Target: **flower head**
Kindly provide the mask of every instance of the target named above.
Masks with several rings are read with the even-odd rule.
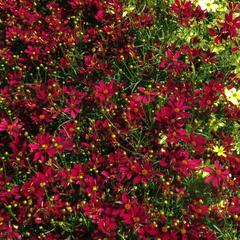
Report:
[[[225,169],[224,168],[224,167],[220,165],[218,161],[215,161],[214,164],[214,168],[206,167],[202,170],[211,174],[205,179],[205,183],[209,183],[211,182],[214,187],[218,187],[218,186],[223,184],[224,181],[227,177],[229,173],[229,171]]]
[[[233,88],[229,89],[225,89],[224,92],[227,100],[233,104],[239,106],[240,106],[240,90],[237,90],[236,88]]]
[[[213,148],[213,152],[215,152],[219,157],[223,156],[221,157],[226,157],[227,156],[225,150],[223,146],[214,146]]]
[[[198,5],[200,6],[202,10],[206,10],[208,12],[216,12],[216,11],[218,7],[218,6],[215,2],[215,0],[198,0],[197,2],[197,6]]]

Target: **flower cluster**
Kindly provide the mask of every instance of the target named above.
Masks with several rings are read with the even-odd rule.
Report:
[[[238,72],[240,29],[240,4],[235,1],[220,1],[155,0],[144,3],[140,1],[104,0],[54,0],[21,0],[0,0],[0,239],[58,240],[63,239],[123,239],[193,240],[197,239],[214,240],[218,237],[236,239],[240,225],[240,159],[239,155],[240,143],[239,126],[240,112],[240,80]]]

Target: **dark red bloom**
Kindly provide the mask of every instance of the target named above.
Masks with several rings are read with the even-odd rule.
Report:
[[[239,36],[238,29],[240,29],[240,16],[239,16],[236,14],[240,11],[239,10],[236,6],[236,9],[234,8],[229,7],[230,12],[225,14],[225,17],[224,22],[220,22],[220,21],[217,22],[220,28],[221,29],[215,29],[211,28],[209,29],[209,33],[210,35],[215,37],[215,41],[216,43],[220,43],[224,40],[227,40],[229,37],[232,41],[235,37]]]
[[[191,132],[189,136],[186,140],[187,143],[191,144],[192,147],[198,152],[204,152],[205,148],[204,150],[204,146],[206,143],[206,139],[200,135],[196,135],[192,133]]]
[[[109,236],[114,237],[116,235],[116,231],[115,230],[117,227],[118,226],[114,218],[106,217],[102,219],[99,219],[98,226],[100,231],[101,231]]]
[[[152,102],[156,99],[155,98],[158,94],[154,91],[151,89],[146,90],[146,89],[142,87],[138,87],[138,90],[141,94],[141,98],[143,103],[146,104],[150,102]]]
[[[184,25],[189,25],[190,20],[191,22],[193,11],[193,6],[191,2],[192,1],[187,1],[175,0],[175,1],[171,6],[172,11],[179,17],[179,22]]]
[[[67,113],[74,119],[76,118],[78,113],[80,113],[81,108],[80,107],[81,100],[79,99],[74,98],[76,97],[71,97],[70,99],[66,101],[66,105],[67,107],[63,110],[66,114]]]
[[[187,151],[184,151],[183,156],[185,157],[180,160],[181,159],[177,159],[177,160],[173,168],[176,171],[181,173],[186,176],[188,176],[190,173],[195,171],[201,166],[202,162],[200,159],[189,159],[189,156]]]
[[[136,228],[141,225],[145,223],[147,220],[147,215],[144,208],[140,206],[134,205],[127,211],[127,212],[122,214],[121,216],[123,220],[126,224],[131,226],[132,227]]]
[[[48,157],[54,157],[56,153],[56,151],[52,143],[52,139],[49,133],[44,133],[46,134],[40,135],[40,134],[36,136],[35,141],[36,139],[36,143],[33,143],[29,144],[30,149],[32,150],[34,154],[34,158],[33,159],[34,161],[39,160],[43,162],[47,160],[45,159]]]
[[[138,176],[134,177],[133,182],[135,184],[137,184],[141,182],[147,184],[151,178],[156,172],[157,171],[153,170],[153,164],[151,162],[147,162],[142,165],[144,166],[141,166],[137,161],[131,168],[137,175]]]
[[[2,119],[1,123],[0,124],[0,132],[7,131],[8,133],[9,134],[14,137],[18,137],[20,133],[22,125],[20,122],[21,121],[17,118],[11,123],[10,121],[6,119]]]
[[[218,161],[215,161],[214,164],[214,168],[206,167],[202,168],[204,169],[202,170],[211,174],[205,179],[205,183],[213,183],[211,184],[215,187],[218,187],[222,185],[223,185],[224,181],[225,181],[229,174],[229,170],[227,170],[222,166],[220,165]]]
[[[114,81],[108,82],[110,83],[105,84],[104,81],[100,81],[98,85],[95,86],[96,93],[95,95],[97,99],[98,99],[101,106],[105,104],[115,93],[116,92],[115,88],[115,84]]]
[[[177,51],[174,53],[171,52],[171,50],[167,50],[166,54],[166,58],[164,58],[159,66],[161,69],[167,68],[167,70],[171,73],[179,73],[183,71],[183,69],[188,67],[189,65],[184,62],[185,61],[180,60],[180,58],[182,55],[182,53],[178,51]]]

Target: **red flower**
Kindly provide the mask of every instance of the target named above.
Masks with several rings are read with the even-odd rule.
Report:
[[[67,138],[72,138],[73,134],[76,133],[77,129],[77,125],[76,123],[68,122],[62,125],[63,130],[62,128],[60,131],[60,133],[64,136],[69,137]]]
[[[41,49],[40,47],[32,46],[28,46],[26,50],[25,51],[26,54],[33,60],[38,60],[41,53]]]
[[[155,174],[153,168],[153,164],[150,162],[146,162],[142,167],[137,161],[131,168],[137,175],[138,176],[134,177],[133,182],[135,184],[137,184],[141,182],[146,184],[151,178]]]
[[[229,173],[229,171],[225,169],[223,168],[225,167],[220,166],[218,161],[215,161],[214,164],[215,168],[214,169],[209,167],[202,168],[204,169],[202,170],[211,174],[205,179],[205,183],[209,183],[211,182],[214,187],[217,187],[223,184],[224,181],[227,177]]]
[[[56,153],[56,152],[51,142],[51,137],[49,133],[46,133],[42,135],[37,135],[35,139],[36,139],[37,143],[35,143],[29,144],[29,146],[34,153],[34,157],[33,159],[34,161],[39,160],[43,162],[46,160],[47,156],[52,157],[54,157]]]
[[[172,109],[175,113],[177,118],[178,117],[189,117],[190,115],[190,114],[185,112],[186,110],[190,109],[190,106],[185,105],[186,99],[185,99],[182,97],[171,97],[168,104]]]
[[[209,210],[207,205],[202,205],[190,204],[189,207],[190,210],[194,212],[193,213],[197,219],[201,219],[209,215]]]
[[[152,102],[156,99],[155,98],[158,94],[151,89],[147,90],[146,89],[142,87],[139,87],[137,88],[142,95],[141,94],[142,101],[145,105],[146,104],[150,102]]]
[[[171,6],[171,8],[175,14],[179,17],[179,21],[182,25],[186,25],[188,26],[192,18],[193,9],[193,5],[192,5],[191,1],[187,1],[175,0],[175,1]]]
[[[188,239],[193,239],[212,240],[216,240],[218,239],[214,231],[209,229],[206,225],[204,225],[201,223],[197,222],[193,222],[190,229],[192,229],[187,232],[188,236],[187,240]]]
[[[134,205],[127,211],[128,212],[122,214],[121,217],[122,217],[124,222],[128,225],[132,226],[132,227],[136,228],[141,225],[145,223],[147,219],[147,215],[144,208],[140,206]]]
[[[185,111],[191,108],[185,104],[186,100],[186,99],[182,97],[178,97],[172,96],[167,104],[164,105],[156,114],[156,120],[161,123],[165,125],[166,127],[169,126],[176,128],[181,128],[185,123],[187,118],[191,117],[190,113],[189,113]]]
[[[161,233],[160,235],[160,239],[163,240],[177,240],[178,239],[176,233]]]
[[[186,137],[186,131],[183,129],[176,130],[174,129],[168,129],[167,138],[166,142],[167,141],[169,143],[175,143],[175,144],[179,142],[180,140],[184,140]]]
[[[201,166],[202,162],[200,159],[188,159],[188,152],[186,151],[184,151],[183,156],[185,156],[185,158],[179,161],[180,160],[177,160],[175,165],[174,165],[173,169],[178,172],[178,171],[182,173],[183,175],[187,176],[192,172],[196,171],[199,166]]]
[[[238,36],[237,30],[240,28],[240,17],[238,16],[234,18],[234,13],[230,12],[230,13],[225,15],[225,22],[219,22],[219,25],[222,26],[221,31],[220,29],[220,34],[227,32],[230,36],[231,38],[234,37]]]
[[[215,37],[215,42],[218,43],[228,39],[229,36],[231,40],[239,35],[238,30],[239,28],[240,30],[240,17],[238,16],[234,17],[235,13],[231,9],[230,13],[226,14],[225,15],[225,21],[223,22],[219,22],[218,20],[218,24],[221,26],[220,30],[216,30],[211,28],[208,29],[210,35]]]
[[[99,230],[108,235],[112,237],[114,237],[116,235],[116,231],[115,230],[117,227],[118,226],[115,220],[113,219],[115,218],[106,217],[102,219],[99,219],[98,224]]]
[[[70,116],[74,119],[76,118],[78,113],[80,113],[81,109],[81,105],[83,101],[86,96],[86,93],[82,91],[77,90],[73,87],[67,87],[65,85],[63,89],[64,93],[70,98],[66,98],[64,106],[65,105],[66,107],[62,110],[66,113],[70,114]]]
[[[31,119],[35,122],[39,124],[47,122],[50,122],[51,121],[53,117],[51,113],[51,112],[46,109],[42,109],[44,110],[40,113],[38,112],[34,112],[31,117]]]
[[[21,130],[22,124],[20,124],[20,122],[18,118],[16,118],[12,123],[9,121],[5,119],[2,120],[0,124],[0,132],[7,131],[8,133],[9,134],[14,137],[18,137],[19,134]]]
[[[22,237],[19,232],[18,233],[11,224],[9,224],[8,229],[4,230],[6,231],[6,239],[9,240],[16,240],[14,239],[21,240],[22,238]]]
[[[77,116],[77,115],[80,111],[80,106],[81,100],[79,99],[74,98],[76,97],[70,97],[70,99],[66,101],[66,106],[68,107],[64,108],[63,112],[64,111],[66,113],[70,114],[70,115],[74,120]]]
[[[204,146],[206,142],[206,139],[200,135],[194,135],[194,133],[190,133],[190,134],[187,140],[185,141],[187,142],[198,152],[204,152]]]
[[[91,176],[87,176],[84,180],[84,181],[86,185],[86,193],[88,194],[89,198],[90,196],[95,197],[95,196],[100,194],[102,185],[102,180],[99,176],[95,178],[94,178]]]
[[[115,85],[114,81],[112,81],[106,84],[104,81],[100,81],[98,85],[95,86],[96,91],[95,95],[96,97],[99,101],[101,106],[103,106],[107,100],[108,101],[115,93]]]
[[[231,204],[228,209],[228,210],[230,213],[230,214],[234,215],[232,214],[236,214],[240,213],[240,197],[233,197],[231,200]]]
[[[167,68],[170,73],[177,73],[182,72],[184,68],[188,67],[189,65],[185,63],[181,60],[180,61],[181,54],[182,53],[178,51],[174,53],[171,52],[171,50],[167,50],[166,54],[167,58],[164,58],[159,66],[161,69]]]
[[[85,65],[85,69],[80,69],[79,72],[82,73],[91,73],[95,70],[104,70],[105,68],[106,67],[104,62],[100,61],[94,56],[90,55],[86,55],[84,59]]]
[[[20,166],[23,167],[24,167],[26,162],[25,157],[25,153],[27,153],[28,144],[27,141],[25,141],[19,138],[15,138],[9,145],[11,147],[12,153],[10,155],[11,159],[15,162],[17,159],[20,163]]]
[[[129,122],[138,122],[143,118],[144,112],[143,106],[141,100],[140,102],[138,98],[135,98],[134,96],[136,96],[134,95],[133,95],[133,99],[130,100],[129,103],[126,108],[127,108],[127,115]]]
[[[135,204],[136,204],[135,200],[134,202],[131,202],[131,200],[127,193],[123,193],[121,197],[121,200],[123,201],[121,201],[124,207],[123,213],[124,212],[130,210],[134,203]]]
[[[83,182],[83,180],[86,174],[86,172],[85,168],[83,164],[77,163],[79,164],[75,164],[73,168],[71,170],[70,177],[70,181],[73,181],[78,184],[82,184]]]
[[[54,144],[55,149],[56,147],[56,152],[61,153],[65,152],[66,151],[72,150],[73,148],[73,143],[70,139],[66,139],[60,136],[57,136],[52,139],[52,140]]]

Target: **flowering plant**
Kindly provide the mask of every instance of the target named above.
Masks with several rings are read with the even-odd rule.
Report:
[[[240,2],[232,0],[146,0],[141,1],[109,0],[37,0],[0,0],[0,239],[58,240],[83,239],[109,240],[122,239],[194,240],[239,239],[240,217],[240,121],[240,69],[239,65],[240,37]]]

